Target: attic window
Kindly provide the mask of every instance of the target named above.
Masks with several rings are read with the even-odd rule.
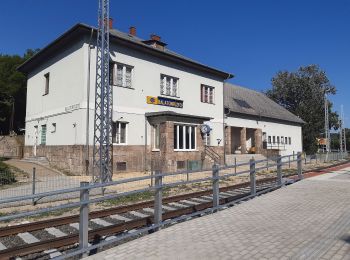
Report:
[[[252,108],[246,101],[238,99],[233,98],[234,101],[241,107],[250,109]]]

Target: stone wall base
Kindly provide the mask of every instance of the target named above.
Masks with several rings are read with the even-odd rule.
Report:
[[[203,150],[193,151],[186,151],[166,153],[159,151],[152,151],[150,146],[146,147],[142,145],[126,145],[124,146],[114,146],[113,151],[113,169],[114,173],[123,172],[136,172],[154,170],[159,170],[165,172],[172,172],[188,168],[190,169],[207,168],[213,164],[208,157],[203,158]],[[77,175],[86,175],[85,146],[81,145],[53,146],[43,146],[39,145],[37,148],[37,157],[46,157],[50,164],[50,166],[66,173]],[[33,157],[33,146],[24,146],[24,158]],[[223,155],[223,147],[213,147],[218,154]],[[92,157],[93,147],[90,145],[90,163],[92,163]],[[91,173],[91,165],[89,166]]]

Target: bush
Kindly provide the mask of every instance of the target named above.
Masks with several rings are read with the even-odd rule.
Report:
[[[0,162],[0,186],[3,185],[11,184],[16,182],[16,180],[15,176],[11,170],[10,170],[9,166],[4,163],[1,160]]]

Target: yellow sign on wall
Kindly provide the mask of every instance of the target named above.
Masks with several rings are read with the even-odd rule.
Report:
[[[158,105],[159,101],[158,102],[158,97],[148,96],[147,97],[147,104],[151,104]]]
[[[151,96],[147,96],[147,104],[151,104],[156,105],[166,106],[178,108],[183,108],[183,102],[184,101],[180,100],[169,98],[159,96],[157,97]]]

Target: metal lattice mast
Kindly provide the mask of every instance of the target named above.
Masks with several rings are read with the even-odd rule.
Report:
[[[98,22],[96,66],[96,80],[95,101],[94,136],[93,159],[93,180],[96,182],[107,182],[112,180],[112,123],[111,125],[112,117],[112,89],[109,83],[109,0],[99,0]]]
[[[330,138],[329,121],[329,103],[327,98],[327,94],[326,93],[324,97],[325,115],[325,135],[326,147],[326,151],[329,152],[330,150]]]

